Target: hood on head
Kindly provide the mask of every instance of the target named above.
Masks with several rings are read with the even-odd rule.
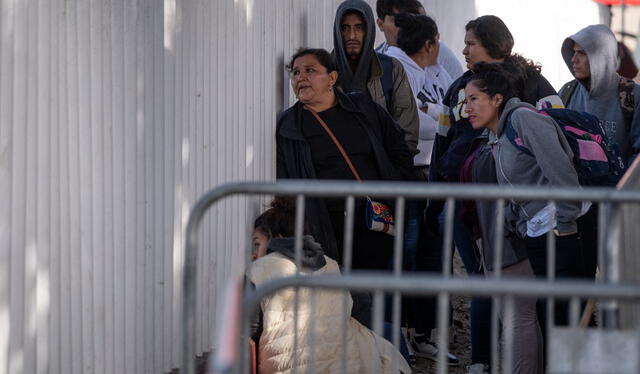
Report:
[[[366,92],[367,86],[366,86],[371,64],[371,60],[374,56],[375,28],[375,21],[371,7],[364,0],[346,0],[337,8],[334,24],[334,51],[339,74],[338,83],[345,92]],[[345,14],[352,11],[362,14],[366,27],[366,32],[360,57],[356,71],[352,72],[342,39],[340,25]]]
[[[597,96],[602,93],[617,87],[618,83],[618,76],[616,72],[617,66],[617,42],[614,34],[607,26],[599,24],[589,26],[579,31],[575,34],[565,39],[561,48],[562,55],[568,67],[572,74],[574,73],[571,61],[573,54],[573,48],[576,43],[580,45],[584,50],[588,57],[590,66],[590,96]]]

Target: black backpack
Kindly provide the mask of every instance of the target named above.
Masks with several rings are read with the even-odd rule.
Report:
[[[624,171],[624,164],[621,159],[615,156],[616,151],[606,142],[605,135],[598,118],[589,113],[576,111],[568,109],[550,108],[541,110],[533,110],[537,113],[551,117],[561,130],[573,153],[573,163],[577,173],[580,184],[588,186],[614,186],[622,176]],[[513,127],[511,120],[511,113],[508,114],[505,135],[514,146],[527,155],[535,157],[531,151],[525,147],[519,136]]]

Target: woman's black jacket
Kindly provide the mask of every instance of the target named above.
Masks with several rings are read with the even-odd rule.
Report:
[[[347,111],[354,113],[371,143],[379,173],[383,180],[413,181],[420,180],[419,174],[413,166],[413,156],[405,142],[403,131],[384,109],[375,103],[366,94],[356,93],[345,94],[339,90],[335,90],[337,98],[337,104]],[[303,104],[298,102],[278,116],[276,130],[277,162],[276,174],[278,179],[317,179],[312,160],[310,148],[301,131]],[[310,232],[322,246],[326,255],[341,263],[342,259],[338,257],[338,251],[327,209],[323,201],[319,199],[307,199],[305,213],[306,223]],[[364,217],[355,217],[355,219],[364,219]]]

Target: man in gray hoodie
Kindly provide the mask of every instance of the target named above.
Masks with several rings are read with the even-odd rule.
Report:
[[[579,111],[583,111],[593,114],[599,118],[603,129],[612,148],[619,153],[615,155],[627,168],[640,150],[640,86],[629,82],[619,76],[616,71],[617,61],[617,42],[611,30],[606,25],[590,25],[564,40],[561,50],[563,57],[569,69],[576,79],[564,85],[559,93],[567,108]],[[624,94],[624,100],[620,99]]]
[[[598,117],[608,142],[614,152],[618,162],[624,168],[629,167],[640,150],[640,86],[619,76],[616,71],[617,63],[617,41],[612,31],[606,25],[591,25],[566,38],[560,50],[569,69],[576,79],[564,85],[558,93],[567,108],[590,113]],[[579,218],[577,222],[582,238],[584,271],[587,277],[594,278],[597,266],[598,220],[598,208],[595,203],[584,216]]]

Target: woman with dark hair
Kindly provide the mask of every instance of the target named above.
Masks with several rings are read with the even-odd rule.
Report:
[[[521,76],[520,83],[514,87],[522,100],[539,108],[562,107],[562,102],[551,85],[540,73],[540,67],[518,55],[512,53],[514,39],[508,28],[500,18],[492,15],[485,15],[466,23],[465,46],[462,52],[469,70],[452,83],[443,101],[445,115],[439,117],[439,124],[433,147],[429,181],[458,182],[465,157],[474,139],[481,135],[483,129],[472,129],[465,108],[464,90],[469,80],[474,75],[473,66],[479,62],[505,62],[513,73]],[[472,233],[464,226],[457,214],[454,223],[454,241],[465,264],[474,264],[471,268],[480,274],[488,265],[489,269],[492,264],[482,264],[475,254]],[[427,225],[433,232],[438,232],[444,219],[444,203],[440,201],[430,201],[426,216]],[[483,331],[474,336],[486,336],[490,328],[487,323],[482,323],[486,312],[477,318],[471,318],[478,323],[477,329]],[[490,300],[476,301],[486,306],[477,306],[479,310],[487,310]],[[481,355],[485,362],[488,358],[488,349],[484,349]],[[472,304],[472,315],[476,308]],[[479,348],[484,344],[477,344]],[[485,367],[487,373],[489,368]]]
[[[567,186],[579,188],[578,177],[572,162],[572,152],[562,131],[550,116],[537,112],[533,105],[522,102],[517,96],[516,84],[507,64],[481,63],[474,64],[474,71],[465,88],[466,113],[473,128],[477,130],[488,130],[488,142],[495,164],[495,173],[498,184],[509,185]],[[581,263],[581,244],[576,219],[588,209],[589,203],[564,202],[548,203],[544,201],[509,201],[505,211],[505,231],[522,239],[528,260],[512,262],[503,268],[503,273],[513,276],[532,276],[531,271],[538,277],[547,277],[546,234],[553,229],[556,236],[556,277],[582,277],[584,272]],[[535,321],[535,300],[520,299],[515,302],[514,341],[515,372],[537,373],[543,370],[541,366],[542,341],[541,332],[538,327],[544,320]],[[567,302],[557,302],[555,311],[556,323],[566,324],[568,308]],[[513,144],[506,135],[508,126],[513,129],[522,143],[532,154],[527,154]]]
[[[354,180],[354,173],[341,153],[332,136],[340,143],[361,180],[417,180],[418,176],[413,168],[412,155],[405,142],[403,132],[384,109],[375,103],[365,94],[358,93],[346,94],[335,88],[338,75],[329,53],[322,49],[300,49],[291,59],[288,68],[291,74],[291,86],[299,101],[279,115],[276,131],[277,159],[277,178]],[[327,255],[338,262],[342,261],[345,212],[344,199],[307,199],[306,219],[310,232],[322,245]],[[365,199],[356,199],[353,239],[353,269],[387,269],[393,250],[393,237],[382,232],[369,230],[365,224]]]
[[[410,368],[398,351],[387,341],[365,327],[348,314],[352,306],[352,299],[345,296],[343,291],[333,290],[313,290],[302,288],[298,292],[298,302],[293,289],[285,289],[261,299],[259,311],[252,324],[251,333],[253,340],[258,344],[259,373],[307,372],[332,373],[342,373],[342,353],[346,352],[344,373],[411,373]],[[290,276],[325,275],[340,276],[340,270],[336,261],[324,255],[321,245],[309,234],[303,237],[300,269],[296,266],[294,245],[295,204],[293,198],[275,198],[267,210],[255,220],[253,239],[255,256],[246,273],[250,287],[254,288],[274,279]],[[297,350],[293,351],[295,338],[297,337]],[[347,344],[343,350],[343,335]],[[293,315],[298,316],[295,323]]]
[[[399,29],[398,33],[397,46],[390,46],[387,51],[387,55],[398,59],[403,65],[416,100],[420,122],[418,148],[420,152],[414,159],[416,165],[429,165],[431,158],[431,151],[437,127],[439,117],[442,112],[442,102],[444,95],[452,81],[448,73],[438,64],[439,46],[439,35],[437,26],[434,20],[427,16],[413,15],[406,13],[395,14],[395,24]]]
[[[472,129],[468,121],[464,108],[464,89],[473,73],[473,66],[479,62],[506,62],[519,71],[523,78],[523,86],[519,88],[517,95],[522,101],[533,105],[540,109],[554,107],[562,108],[563,104],[556,92],[547,80],[540,74],[541,68],[537,65],[517,54],[513,54],[514,39],[508,28],[500,18],[492,15],[485,15],[466,23],[465,46],[462,52],[469,70],[452,84],[444,99],[445,111],[448,115],[441,117],[434,146],[430,176],[430,180],[437,181],[457,182],[462,162],[472,140],[482,132]]]

